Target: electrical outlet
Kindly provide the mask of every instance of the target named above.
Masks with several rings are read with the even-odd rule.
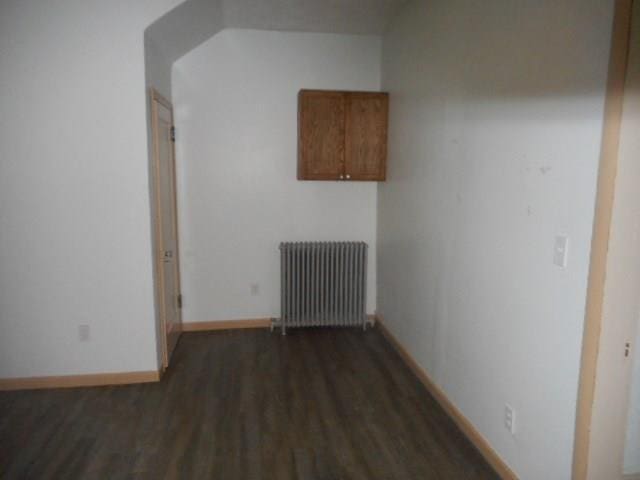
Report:
[[[513,408],[509,404],[505,404],[504,415],[504,425],[507,430],[513,435],[515,434],[515,412]]]
[[[83,342],[88,342],[90,339],[90,326],[88,325],[79,325],[78,328],[78,336],[80,341]]]
[[[259,284],[257,283],[252,283],[250,287],[250,291],[252,296],[257,296],[259,293]]]

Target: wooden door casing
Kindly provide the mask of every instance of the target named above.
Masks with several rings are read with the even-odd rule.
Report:
[[[163,368],[167,368],[181,333],[181,319],[178,233],[177,226],[176,176],[175,169],[175,150],[172,136],[173,122],[173,110],[171,104],[154,90],[151,90],[153,145],[153,162],[155,213],[153,220],[155,225],[156,267],[157,280],[156,284],[160,327]]]

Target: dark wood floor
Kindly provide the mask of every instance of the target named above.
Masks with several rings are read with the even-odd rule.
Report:
[[[286,337],[260,330],[184,334],[175,352],[172,366],[160,383],[128,386],[0,393],[0,478],[160,479],[164,478],[195,479],[395,479],[493,479],[498,478],[404,364],[378,331],[326,330],[291,330]]]

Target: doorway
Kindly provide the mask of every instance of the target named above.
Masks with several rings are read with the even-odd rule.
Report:
[[[162,350],[163,370],[168,367],[174,350],[181,334],[182,320],[181,315],[182,299],[180,285],[177,215],[175,155],[175,132],[173,120],[173,108],[170,102],[163,97],[154,89],[150,89],[151,105],[151,123],[153,143],[153,183],[154,215],[152,215],[153,229],[155,236],[156,298],[160,322],[160,342]]]
[[[640,236],[640,163],[640,138],[637,133],[640,128],[640,0],[617,0],[615,13],[605,113],[601,158],[589,280],[574,453],[574,480],[621,479],[623,472],[623,459],[632,359],[639,345],[634,345],[636,324],[640,307],[640,252],[638,248]]]

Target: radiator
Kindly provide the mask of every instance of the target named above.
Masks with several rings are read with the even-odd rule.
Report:
[[[281,327],[283,336],[289,327],[341,326],[362,326],[365,330],[367,323],[366,306],[367,262],[367,244],[363,242],[287,242],[280,244],[281,268],[281,317],[271,325]]]

